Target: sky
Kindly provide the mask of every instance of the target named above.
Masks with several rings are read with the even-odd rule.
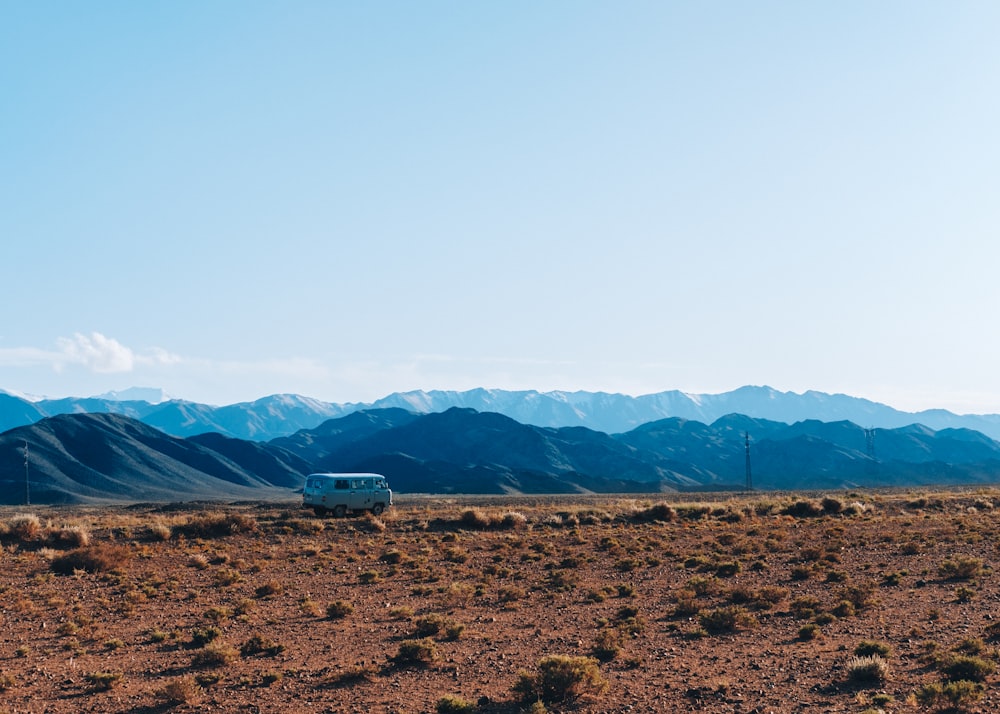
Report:
[[[34,396],[86,396],[143,385],[192,401],[223,405],[288,392],[337,403],[371,401],[396,391],[470,388],[717,393],[747,384],[851,394],[910,410],[941,407],[962,413],[1000,413],[1000,200],[1000,3],[967,1],[707,2],[553,0],[382,2],[212,0],[161,2],[0,2],[0,237],[4,297],[0,302],[0,389]]]

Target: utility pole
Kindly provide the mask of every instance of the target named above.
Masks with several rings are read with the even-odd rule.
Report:
[[[878,469],[878,462],[876,458],[875,447],[875,437],[876,429],[873,427],[864,429],[866,442],[866,454],[869,459],[866,466],[867,472],[871,474],[877,473]]]
[[[24,455],[25,477],[25,504],[30,505],[29,469],[29,450],[28,441],[25,439],[24,446]]]
[[[745,431],[746,475],[746,491],[749,492],[753,491],[752,484],[752,478],[751,461],[750,446],[749,433]]]

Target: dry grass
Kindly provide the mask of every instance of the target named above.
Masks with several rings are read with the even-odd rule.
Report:
[[[632,709],[735,712],[750,702],[763,711],[787,711],[788,701],[818,711],[958,707],[981,712],[1000,710],[995,664],[1000,632],[993,610],[1000,591],[992,566],[1000,555],[1000,492],[985,489],[970,492],[874,493],[674,497],[424,498],[405,501],[379,518],[318,519],[287,506],[247,504],[201,508],[58,508],[0,513],[4,568],[0,573],[0,617],[6,635],[0,646],[2,706],[11,711],[71,711],[245,710],[255,706],[279,714],[301,711],[306,700],[317,710],[338,710],[348,696],[375,712],[480,710],[508,714],[524,709],[599,712]]]

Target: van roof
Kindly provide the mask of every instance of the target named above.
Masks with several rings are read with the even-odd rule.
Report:
[[[366,473],[362,472],[356,473],[352,473],[348,472],[344,473],[324,472],[309,474],[308,478],[318,477],[335,478],[347,478],[368,477],[385,478],[383,475],[374,473]]]

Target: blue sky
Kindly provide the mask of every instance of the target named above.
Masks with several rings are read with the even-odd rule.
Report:
[[[34,394],[84,396],[135,385],[161,387],[176,396],[220,405],[288,391],[334,402],[368,401],[398,390],[476,388],[720,392],[748,384],[849,393],[909,409],[943,407],[962,412],[1000,412],[1000,338],[995,327],[1000,267],[1000,4],[992,2],[378,2],[10,2],[0,5],[0,216],[5,299],[0,304],[0,389]]]

